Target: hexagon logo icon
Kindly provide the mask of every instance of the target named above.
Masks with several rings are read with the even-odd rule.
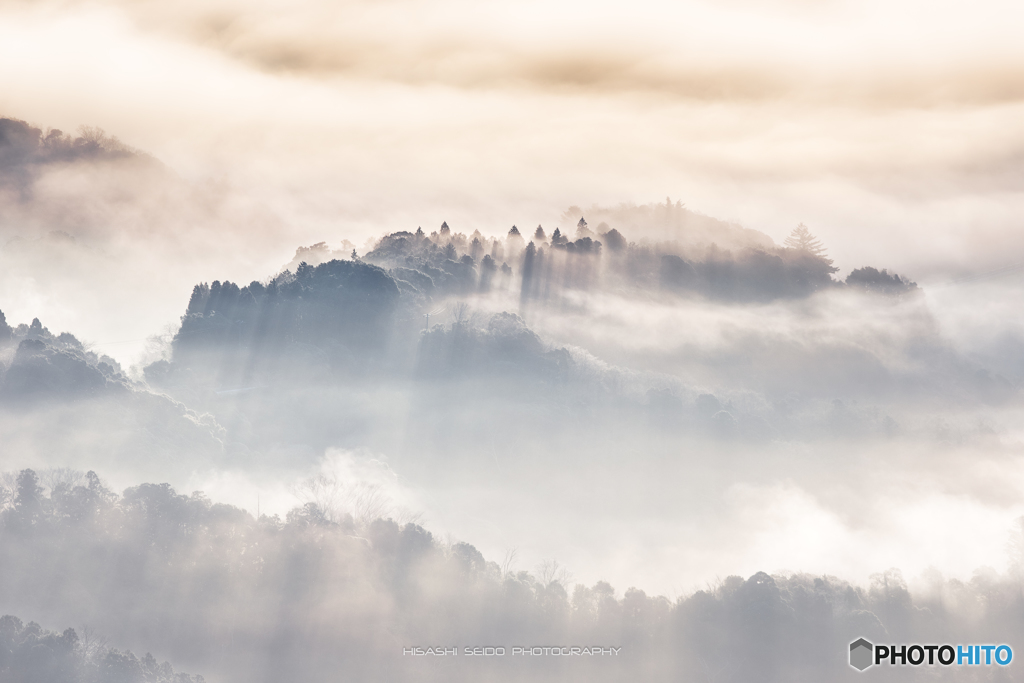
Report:
[[[863,671],[873,665],[873,644],[862,637],[850,644],[850,657],[849,662],[851,666],[859,671]]]

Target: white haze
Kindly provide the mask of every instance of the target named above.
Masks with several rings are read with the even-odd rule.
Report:
[[[603,3],[244,2],[106,2],[0,2],[0,114],[46,130],[97,126],[147,157],[142,167],[115,161],[57,164],[33,171],[30,194],[0,193],[0,307],[12,327],[38,318],[54,335],[66,331],[120,363],[136,394],[7,410],[0,417],[0,471],[61,467],[97,471],[116,492],[149,481],[283,519],[296,506],[330,497],[337,516],[374,513],[420,524],[448,545],[464,540],[498,563],[515,548],[518,569],[534,572],[553,559],[572,573],[566,585],[601,582],[679,599],[731,575],[826,573],[865,587],[878,572],[897,566],[912,586],[1018,570],[1009,545],[1024,510],[1022,383],[1024,379],[1024,229],[1021,9],[1014,3],[833,2]],[[607,218],[664,199],[762,233],[778,245],[801,222],[823,241],[842,278],[864,265],[886,268],[921,285],[915,296],[886,297],[840,289],[756,304],[608,288],[579,289],[545,305],[522,306],[517,291],[439,299],[412,314],[448,305],[432,322],[452,330],[454,301],[465,301],[480,328],[499,311],[519,312],[549,352],[565,349],[576,374],[556,389],[470,378],[463,384],[415,376],[413,348],[400,371],[304,391],[306,379],[198,389],[146,384],[145,366],[173,358],[170,343],[197,283],[268,281],[293,259],[297,247],[317,244],[365,256],[383,234],[419,227],[503,238],[514,223],[528,239],[537,224],[571,234],[580,214],[647,246],[672,236],[643,222]],[[706,393],[757,435],[726,433],[694,411]],[[52,619],[78,618],[86,608],[46,605]],[[679,403],[672,416],[658,412],[658,391]],[[0,366],[11,366],[14,350],[0,348]]]

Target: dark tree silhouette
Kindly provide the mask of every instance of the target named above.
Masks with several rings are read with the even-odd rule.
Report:
[[[522,279],[520,295],[520,305],[521,309],[525,309],[527,303],[531,297],[534,284],[535,271],[535,262],[537,258],[537,248],[532,240],[527,246],[524,252],[523,262],[521,270],[522,275]]]
[[[8,344],[11,342],[13,335],[13,330],[7,322],[4,312],[0,311],[0,347]]]
[[[625,250],[627,243],[625,239],[618,230],[612,229],[607,232],[600,234],[600,236],[603,242],[608,248],[610,250],[617,253]]]
[[[917,290],[917,284],[894,273],[890,274],[886,269],[880,271],[872,267],[863,267],[852,271],[846,279],[846,285],[853,287],[870,290],[889,295],[896,295],[905,294]]]
[[[16,683],[204,683],[204,677],[175,672],[168,662],[160,663],[148,652],[141,660],[129,651],[122,652],[94,642],[96,637],[81,639],[73,628],[66,629],[60,634],[45,630],[35,622],[24,623],[17,617],[6,615],[0,618],[0,680]]]

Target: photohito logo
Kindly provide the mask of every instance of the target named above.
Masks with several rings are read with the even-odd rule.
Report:
[[[1009,665],[1013,658],[1012,648],[1007,645],[909,645],[875,645],[862,637],[850,643],[849,665],[861,672],[874,665],[903,666],[935,665],[948,666],[952,665],[989,666],[993,665],[1004,666]]]

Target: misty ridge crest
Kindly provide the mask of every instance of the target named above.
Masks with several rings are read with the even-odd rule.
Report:
[[[59,450],[88,453],[101,462],[126,466],[139,461],[140,453],[167,466],[185,458],[206,459],[222,451],[222,429],[211,415],[200,414],[165,396],[153,392],[129,376],[115,359],[93,351],[67,331],[55,335],[37,319],[11,328],[0,311],[0,423],[0,432],[7,452],[33,453],[43,442]]]
[[[88,350],[74,335],[66,332],[54,336],[36,317],[30,325],[20,324],[16,329],[7,325],[5,317],[0,311],[0,354],[10,355],[10,362],[0,384],[0,397],[20,401],[33,398],[91,396],[128,388],[129,382],[119,363],[111,357]],[[17,347],[11,356],[11,346]]]
[[[175,672],[168,662],[159,663],[149,652],[141,660],[129,651],[123,652],[107,646],[105,638],[98,637],[87,628],[83,629],[83,637],[70,627],[59,633],[45,630],[35,622],[25,623],[16,616],[4,615],[0,617],[0,678],[12,681],[45,681],[49,683],[114,683],[206,683],[202,676]]]
[[[69,135],[58,129],[40,130],[23,121],[7,118],[0,118],[0,188],[13,188],[22,193],[29,193],[33,182],[49,167],[79,163],[113,161],[140,161],[146,164],[156,164],[156,160],[122,143],[115,137],[109,137],[101,129],[84,126],[80,129],[78,136]]]
[[[281,224],[272,211],[234,195],[217,179],[188,180],[152,156],[128,145],[98,128],[83,125],[76,134],[36,127],[21,120],[0,117],[0,265],[7,280],[46,273],[51,292],[59,284],[69,284],[99,269],[110,269],[114,286],[127,277],[134,285],[152,286],[155,272],[141,264],[147,253],[129,238],[143,238],[147,247],[182,265],[195,261],[204,242],[225,244],[224,226],[229,223],[245,224],[248,232]],[[236,238],[234,246],[240,253],[246,250],[246,242]],[[106,287],[106,295],[117,294],[117,287]],[[192,239],[187,247],[180,239],[187,234]],[[148,272],[148,278],[140,278],[138,268]]]
[[[333,358],[356,353],[361,364],[386,350],[400,302],[399,286],[383,270],[355,262],[333,260],[314,267],[302,263],[294,275],[289,272],[270,280],[266,286],[256,281],[242,288],[230,282],[196,285],[181,325],[172,343],[174,357],[186,363],[202,351],[246,347],[254,354],[279,354],[287,348],[300,354],[313,354],[307,359],[314,365],[323,354]],[[229,355],[221,357],[224,364],[232,361]],[[317,347],[307,346],[315,340]]]
[[[514,225],[504,239],[486,238],[477,230],[469,236],[452,232],[446,222],[429,236],[422,231],[392,233],[381,238],[363,260],[389,268],[393,275],[424,295],[465,296],[518,285],[522,307],[532,300],[558,301],[565,292],[603,289],[687,293],[722,301],[767,302],[781,298],[800,298],[839,284],[830,277],[837,271],[818,240],[801,224],[781,248],[763,233],[711,219],[668,201],[663,205],[623,208],[611,211],[594,206],[594,213],[636,226],[644,238],[635,243],[603,220],[594,232],[576,206],[562,218],[579,216],[573,239],[556,228],[549,236],[541,225],[527,238]],[[846,284],[893,295],[914,291],[915,283],[870,267],[853,271]],[[325,244],[320,253],[330,253]]]
[[[846,644],[856,637],[897,641],[973,642],[1004,638],[1013,631],[1022,608],[1020,555],[1008,577],[981,570],[967,583],[931,575],[927,589],[913,597],[897,569],[879,573],[865,590],[831,576],[755,574],[746,579],[735,576],[672,600],[631,587],[619,596],[609,583],[577,584],[555,564],[546,564],[533,573],[517,569],[513,552],[499,565],[466,543],[439,540],[421,526],[384,518],[354,517],[322,496],[290,511],[285,520],[210,502],[201,492],[180,495],[167,485],[144,484],[113,494],[95,474],[64,469],[44,472],[47,488],[32,469],[4,476],[0,494],[0,552],[6,570],[0,578],[0,601],[31,607],[46,620],[87,615],[95,630],[121,643],[157,642],[161,653],[223,681],[335,680],[340,670],[353,680],[474,680],[485,672],[493,680],[619,680],[629,672],[653,680],[691,679],[715,670],[717,680],[844,680]],[[502,666],[470,660],[439,669],[396,655],[411,643],[444,646],[469,643],[613,643],[623,648],[622,658],[608,662],[575,662],[569,667],[531,662]],[[70,675],[53,681],[165,681],[169,666],[107,650],[89,656],[71,629],[58,637],[4,616],[0,632],[0,671],[19,664],[18,644],[34,639],[74,666],[107,666],[95,679]],[[899,671],[913,680],[965,680],[959,673]],[[75,582],[60,580],[66,566],[75,566]],[[988,671],[966,680],[1004,680]]]

